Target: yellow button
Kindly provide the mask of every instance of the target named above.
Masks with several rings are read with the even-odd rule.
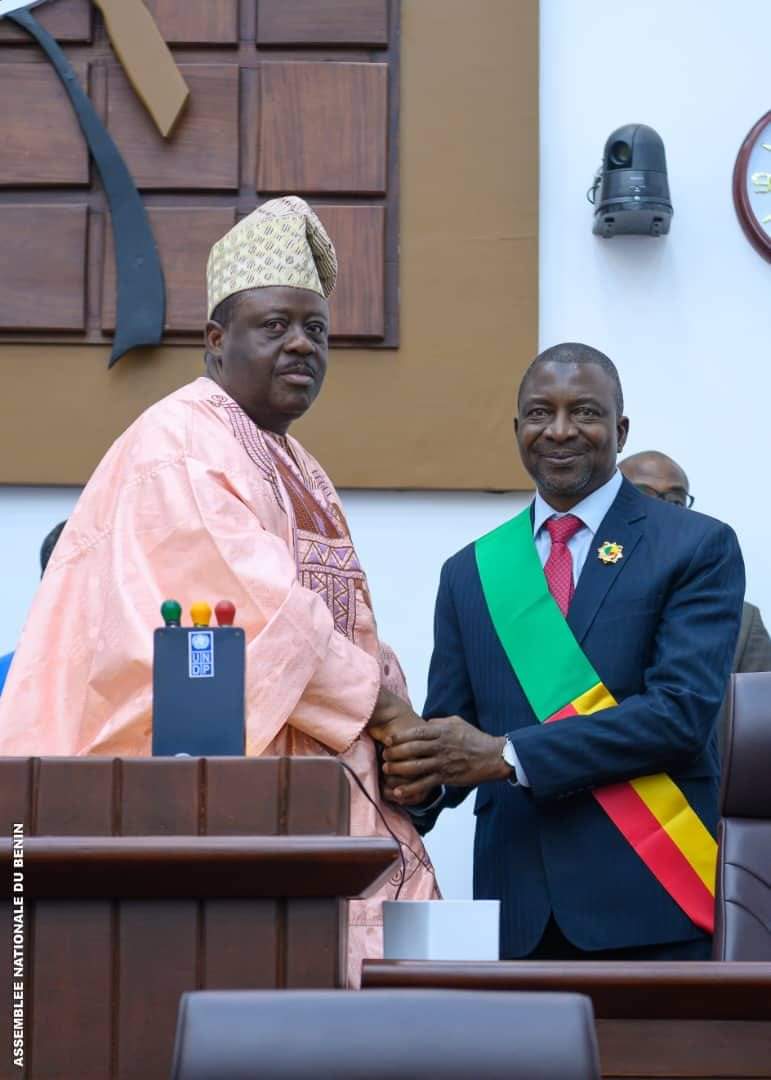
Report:
[[[211,608],[209,604],[205,602],[196,602],[191,606],[190,613],[192,621],[194,626],[208,627],[211,619]]]

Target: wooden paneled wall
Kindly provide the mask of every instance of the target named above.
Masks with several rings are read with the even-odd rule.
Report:
[[[35,9],[86,76],[93,101],[139,173],[170,285],[167,341],[161,348],[135,350],[107,371],[115,307],[112,250],[98,186],[89,184],[84,146],[75,138],[69,106],[36,113],[30,101],[28,124],[58,145],[44,169],[72,179],[41,180],[17,142],[29,137],[17,126],[4,133],[18,88],[13,77],[4,82],[0,164],[18,177],[0,188],[5,243],[0,250],[0,279],[7,292],[5,332],[0,329],[0,396],[6,405],[0,430],[0,484],[84,484],[114,439],[148,406],[202,373],[201,322],[204,259],[210,243],[231,221],[274,193],[257,185],[314,184],[308,195],[328,225],[339,248],[341,269],[333,316],[336,348],[321,397],[292,431],[320,461],[338,487],[499,490],[532,487],[517,457],[512,430],[517,384],[538,346],[538,0],[147,0],[179,63],[216,99],[221,119],[212,123],[213,100],[195,100],[178,133],[184,188],[162,188],[177,169],[125,82],[88,0],[54,0]],[[0,20],[0,66],[13,63],[26,79],[54,79],[37,50]],[[235,108],[241,141],[237,152],[223,135]],[[288,141],[300,131],[307,144],[292,154]],[[227,72],[238,68],[236,102]],[[386,90],[388,130],[379,123]],[[347,89],[357,95],[341,113]],[[203,142],[189,136],[196,124]]]
[[[87,0],[58,0],[34,10],[43,25],[59,40],[124,157],[147,206],[164,267],[167,289],[167,341],[183,343],[199,340],[205,320],[205,261],[211,244],[239,218],[273,195],[290,192],[306,196],[316,207],[338,246],[341,273],[332,304],[332,331],[336,344],[397,345],[398,174],[397,168],[399,4],[379,0],[146,0],[191,90],[189,103],[171,139],[161,138],[114,55],[98,13]],[[26,34],[0,19],[0,140],[0,232],[13,261],[0,276],[0,342],[106,343],[114,329],[116,289],[112,240],[105,200],[68,98],[46,58]]]

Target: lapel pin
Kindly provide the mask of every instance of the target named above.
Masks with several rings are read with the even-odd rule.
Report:
[[[620,560],[623,556],[623,546],[615,542],[608,541],[604,541],[597,550],[598,558],[605,564],[614,564]]]

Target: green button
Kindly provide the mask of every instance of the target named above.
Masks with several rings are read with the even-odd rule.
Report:
[[[180,626],[182,610],[181,606],[176,600],[170,599],[163,602],[160,611],[165,624],[168,627]]]

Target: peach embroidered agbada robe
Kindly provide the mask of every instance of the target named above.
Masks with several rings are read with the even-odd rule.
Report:
[[[188,606],[194,600],[232,599],[246,637],[246,754],[336,755],[354,770],[401,843],[407,869],[401,899],[432,899],[438,896],[431,863],[407,815],[380,798],[375,745],[365,730],[381,684],[406,698],[403,674],[393,653],[378,641],[365,576],[359,564],[336,491],[320,466],[294,439],[259,430],[238,405],[208,378],[200,378],[148,409],[112,446],[87,485],[57,545],[33,604],[0,703],[0,754],[140,756],[151,752],[152,642],[162,600],[173,596]],[[393,898],[403,873],[399,869],[374,898],[350,904],[349,979],[356,984],[362,957],[381,955],[381,900]],[[351,782],[351,830],[354,835],[389,835],[375,808]]]

